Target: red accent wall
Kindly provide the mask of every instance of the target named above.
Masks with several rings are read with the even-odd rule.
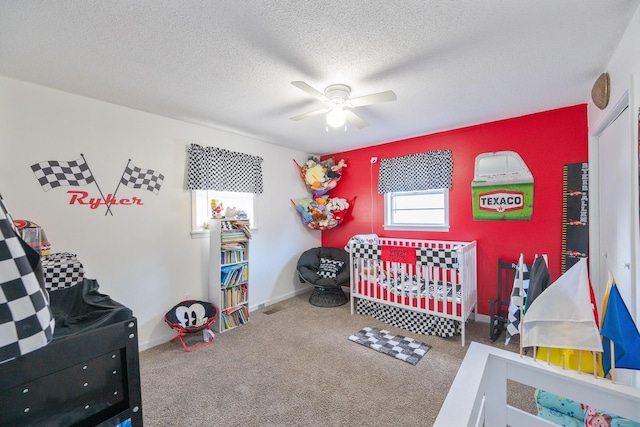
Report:
[[[496,295],[497,269],[497,258],[516,261],[520,253],[524,254],[526,262],[532,262],[535,254],[548,253],[552,281],[560,276],[562,243],[563,166],[568,163],[585,162],[588,157],[588,132],[586,103],[565,108],[438,133],[330,155],[322,158],[345,159],[347,166],[337,187],[330,193],[332,197],[357,198],[350,213],[339,227],[322,232],[322,246],[343,247],[352,235],[373,233],[386,237],[469,241],[476,240],[478,245],[478,309],[481,314],[489,314],[488,300]],[[379,160],[427,151],[451,149],[453,157],[453,181],[450,193],[450,232],[423,232],[387,231],[383,230],[384,212],[383,195],[377,193]],[[471,191],[476,156],[481,153],[506,150],[518,152],[534,175],[534,202],[532,219],[528,221],[478,221],[473,219]],[[380,159],[374,164],[369,163],[371,156]]]

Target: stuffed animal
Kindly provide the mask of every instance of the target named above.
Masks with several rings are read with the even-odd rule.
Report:
[[[331,166],[328,166],[328,171],[326,172],[326,176],[330,178],[338,178],[338,180],[341,176],[340,172],[342,168],[347,167],[347,165],[342,158],[337,165],[335,165],[333,159],[331,159]]]
[[[297,205],[297,209],[300,213],[303,219],[303,221],[305,224],[312,221],[313,219],[310,213],[304,208],[300,205]]]
[[[238,212],[236,208],[237,207],[227,207],[225,213],[225,218],[228,219],[236,219]]]
[[[314,222],[319,222],[324,220],[327,219],[327,215],[320,211],[316,210],[315,210],[311,212],[311,216],[312,216]]]
[[[310,210],[311,204],[314,203],[314,200],[310,198],[303,198],[305,199],[301,199],[297,204],[307,211]]]
[[[315,188],[320,187],[322,183],[326,180],[324,169],[321,165],[318,164],[306,169],[305,176],[305,181],[310,187]]]
[[[335,197],[337,198],[332,198],[328,200],[327,206],[328,210],[332,212],[335,211],[340,211],[345,210],[349,208],[349,204],[347,200],[342,198],[339,198]]]
[[[318,197],[323,195],[327,193],[329,191],[336,187],[337,183],[337,179],[329,179],[323,183],[321,187],[315,188],[312,189],[314,193],[314,197]]]
[[[331,170],[334,172],[340,172],[342,168],[347,167],[347,165],[344,160],[345,159],[341,159],[338,164],[331,167]]]
[[[324,195],[320,196],[315,194],[314,199],[314,201],[319,205],[317,206],[320,210],[324,210],[328,207],[325,206],[328,204],[328,195]]]

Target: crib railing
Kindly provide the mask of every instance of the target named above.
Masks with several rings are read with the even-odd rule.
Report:
[[[507,381],[510,380],[544,390],[634,420],[640,420],[640,389],[618,384],[602,378],[595,378],[591,375],[561,368],[526,356],[522,357],[515,353],[472,342],[436,419],[434,427],[465,426],[557,426],[539,417],[507,404]],[[531,399],[535,398],[532,392]]]

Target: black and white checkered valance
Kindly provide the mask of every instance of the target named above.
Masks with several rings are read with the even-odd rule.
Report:
[[[189,156],[188,171],[188,184],[187,189],[194,190],[208,190],[242,192],[261,194],[263,190],[261,164],[264,160],[260,157],[213,147],[203,147],[193,143],[188,149]]]
[[[434,189],[451,188],[452,181],[453,163],[452,155],[450,150],[436,150],[431,152],[420,153],[388,159],[382,159],[380,163],[378,190],[380,194],[395,192],[420,191]]]

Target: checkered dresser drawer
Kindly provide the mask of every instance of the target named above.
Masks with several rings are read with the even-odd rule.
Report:
[[[75,254],[65,252],[61,253],[56,253],[42,257],[42,264],[45,282],[45,286],[48,291],[52,291],[73,286],[82,281],[84,277],[83,265],[77,259]]]

